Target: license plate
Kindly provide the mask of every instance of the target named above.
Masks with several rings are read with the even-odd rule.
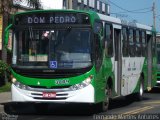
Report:
[[[44,92],[43,94],[43,98],[55,98],[56,97],[56,93],[54,92],[49,92],[51,93]]]

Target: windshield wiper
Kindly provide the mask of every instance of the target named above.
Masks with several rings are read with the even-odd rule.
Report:
[[[34,46],[34,41],[33,43],[34,39],[32,26],[31,28],[29,25],[29,37],[31,41],[31,44],[30,49],[32,50],[33,49],[34,50],[36,46]],[[35,56],[36,55],[36,51],[34,51]],[[32,54],[32,53],[31,52],[31,54]]]
[[[29,27],[29,36],[31,40],[32,42],[33,40],[33,32],[32,27]]]

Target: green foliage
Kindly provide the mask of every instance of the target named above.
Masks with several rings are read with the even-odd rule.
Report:
[[[9,92],[11,89],[11,83],[7,83],[7,84],[1,87],[0,88],[0,93],[3,92]]]
[[[0,61],[0,76],[4,76],[5,74],[5,72],[9,72],[9,67],[7,63],[1,60]]]

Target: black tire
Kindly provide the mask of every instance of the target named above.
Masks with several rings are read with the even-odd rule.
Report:
[[[98,104],[98,108],[100,112],[106,112],[108,110],[109,104],[109,100],[110,102],[108,91],[109,93],[109,89],[106,88],[105,93],[105,100],[102,102]]]
[[[144,84],[142,76],[140,79],[139,90],[139,92],[134,95],[137,101],[139,101],[143,100],[144,88]]]

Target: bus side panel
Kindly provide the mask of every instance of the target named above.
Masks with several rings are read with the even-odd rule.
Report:
[[[157,83],[157,59],[155,55],[153,58],[153,65],[152,70],[153,68],[152,75],[152,87],[154,87]]]
[[[95,88],[94,86],[95,90],[95,103],[102,102],[105,98],[105,90],[107,81],[110,76],[112,77],[113,76],[112,67],[113,66],[112,63],[111,58],[104,58],[102,65],[100,69],[97,73],[95,77],[96,77],[95,80]]]

